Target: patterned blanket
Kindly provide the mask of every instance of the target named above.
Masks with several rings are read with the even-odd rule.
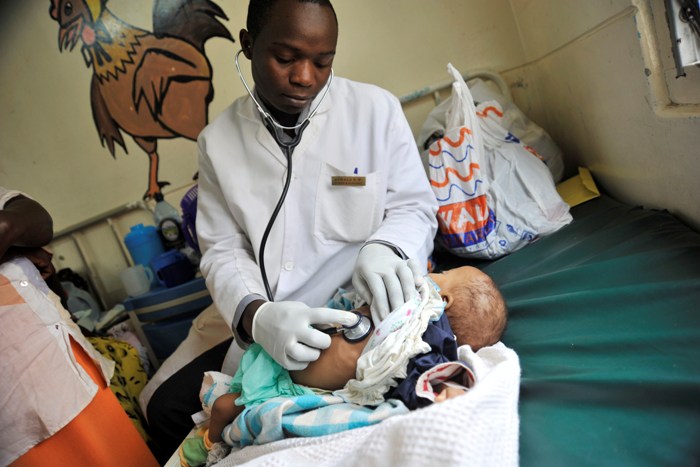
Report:
[[[237,419],[224,430],[224,439],[230,446],[243,447],[255,444],[263,444],[291,437],[316,437],[372,425],[395,415],[408,413],[408,409],[400,401],[391,400],[374,407],[365,407],[345,402],[340,397],[331,395],[305,395],[296,397],[278,397],[261,404],[246,408]]]

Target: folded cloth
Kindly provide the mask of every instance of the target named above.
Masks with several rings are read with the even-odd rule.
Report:
[[[238,369],[231,382],[230,392],[241,394],[234,403],[239,406],[257,404],[278,396],[300,396],[306,394],[314,394],[311,389],[294,383],[288,371],[280,365],[257,343],[252,343],[243,355]]]
[[[422,336],[423,341],[427,343],[430,347],[428,351],[416,356],[409,360],[405,372],[405,379],[398,381],[397,386],[388,391],[384,396],[387,399],[400,399],[411,411],[429,405],[434,401],[417,393],[417,383],[422,374],[441,363],[457,361],[457,342],[445,313],[436,321],[431,321]]]

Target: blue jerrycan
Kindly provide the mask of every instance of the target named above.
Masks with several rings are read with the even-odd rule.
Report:
[[[150,264],[152,259],[165,252],[164,247],[159,234],[157,228],[153,226],[145,226],[142,224],[138,224],[131,227],[129,232],[125,237],[124,242],[135,264],[140,264],[147,268],[151,268]],[[154,284],[158,283],[154,280]]]

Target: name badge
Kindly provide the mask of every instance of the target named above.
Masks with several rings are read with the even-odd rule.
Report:
[[[332,186],[366,186],[366,177],[362,176],[332,176],[331,179]]]

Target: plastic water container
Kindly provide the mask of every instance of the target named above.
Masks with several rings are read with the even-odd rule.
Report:
[[[131,227],[129,232],[125,237],[124,242],[135,264],[141,264],[145,267],[150,268],[150,263],[152,259],[160,255],[165,251],[160,236],[156,227],[152,226],[145,226],[142,224],[138,224]]]

